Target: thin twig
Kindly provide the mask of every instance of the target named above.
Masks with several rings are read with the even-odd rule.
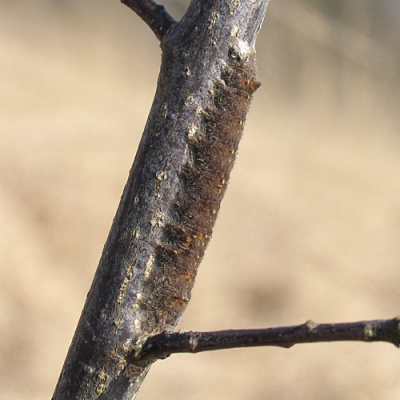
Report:
[[[160,41],[169,28],[173,25],[177,23],[175,19],[167,12],[164,6],[160,5],[155,2],[151,0],[121,0],[121,2],[137,13],[140,18],[149,26],[156,36]]]
[[[301,343],[348,341],[358,341],[369,342],[382,341],[391,343],[398,347],[400,346],[400,317],[387,320],[377,320],[348,323],[317,324],[312,321],[308,321],[304,324],[292,326],[262,329],[236,330],[227,330],[211,332],[195,332],[191,331],[167,332],[149,337],[138,353],[137,348],[128,355],[128,362],[139,362],[164,358],[174,353],[191,353],[241,347],[274,346],[288,348]]]

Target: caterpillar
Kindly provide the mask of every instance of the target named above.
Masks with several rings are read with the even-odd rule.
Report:
[[[166,197],[163,212],[164,216],[163,227],[157,243],[152,243],[154,250],[154,267],[144,281],[139,309],[147,315],[148,327],[141,325],[142,330],[151,330],[151,326],[161,326],[164,330],[173,329],[189,301],[197,269],[212,234],[212,230],[228,183],[231,170],[236,157],[245,119],[253,93],[260,85],[254,78],[254,72],[232,47],[229,50],[228,62],[222,66],[220,74],[214,78],[208,89],[207,103],[203,106],[197,107],[193,123],[188,125],[185,137],[188,155],[177,176],[177,185],[178,189],[174,195]]]

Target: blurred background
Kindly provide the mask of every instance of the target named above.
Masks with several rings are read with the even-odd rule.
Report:
[[[257,45],[260,87],[255,95],[231,181],[209,249],[199,271],[191,302],[179,327],[183,329],[207,330],[299,324],[309,319],[326,322],[395,317],[400,311],[400,78],[400,4],[397,0],[271,1]],[[155,90],[161,54],[157,40],[141,20],[117,0],[40,0],[1,0],[0,13],[0,400],[50,400],[57,380],[141,136]],[[271,348],[236,350],[194,355],[176,355],[154,365],[136,399],[219,400],[344,400],[400,399],[400,352],[388,344],[340,343],[296,346],[289,350]],[[189,1],[164,2],[177,19],[184,13]]]

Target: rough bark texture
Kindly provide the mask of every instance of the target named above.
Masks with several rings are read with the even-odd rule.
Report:
[[[181,22],[172,25],[161,39],[162,62],[157,91],[138,151],[91,288],[52,400],[97,399],[133,399],[151,364],[128,364],[126,356],[132,349],[139,348],[149,336],[174,329],[187,305],[198,266],[210,239],[213,227],[235,158],[252,94],[259,85],[255,77],[255,41],[266,11],[267,0],[243,1],[235,0],[193,0]]]

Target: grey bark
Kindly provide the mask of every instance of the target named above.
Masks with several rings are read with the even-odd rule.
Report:
[[[147,338],[165,331],[173,331],[189,300],[197,269],[209,240],[235,157],[252,94],[259,85],[255,78],[255,41],[265,14],[268,0],[193,0],[181,21],[176,23],[157,7],[157,19],[151,20],[151,11],[145,7],[156,3],[146,0],[143,13],[150,21],[149,25],[161,41],[162,61],[157,90],[139,148],[87,299],[53,396],[53,400],[133,399],[149,369],[151,362],[128,361],[127,355],[140,350]]]

